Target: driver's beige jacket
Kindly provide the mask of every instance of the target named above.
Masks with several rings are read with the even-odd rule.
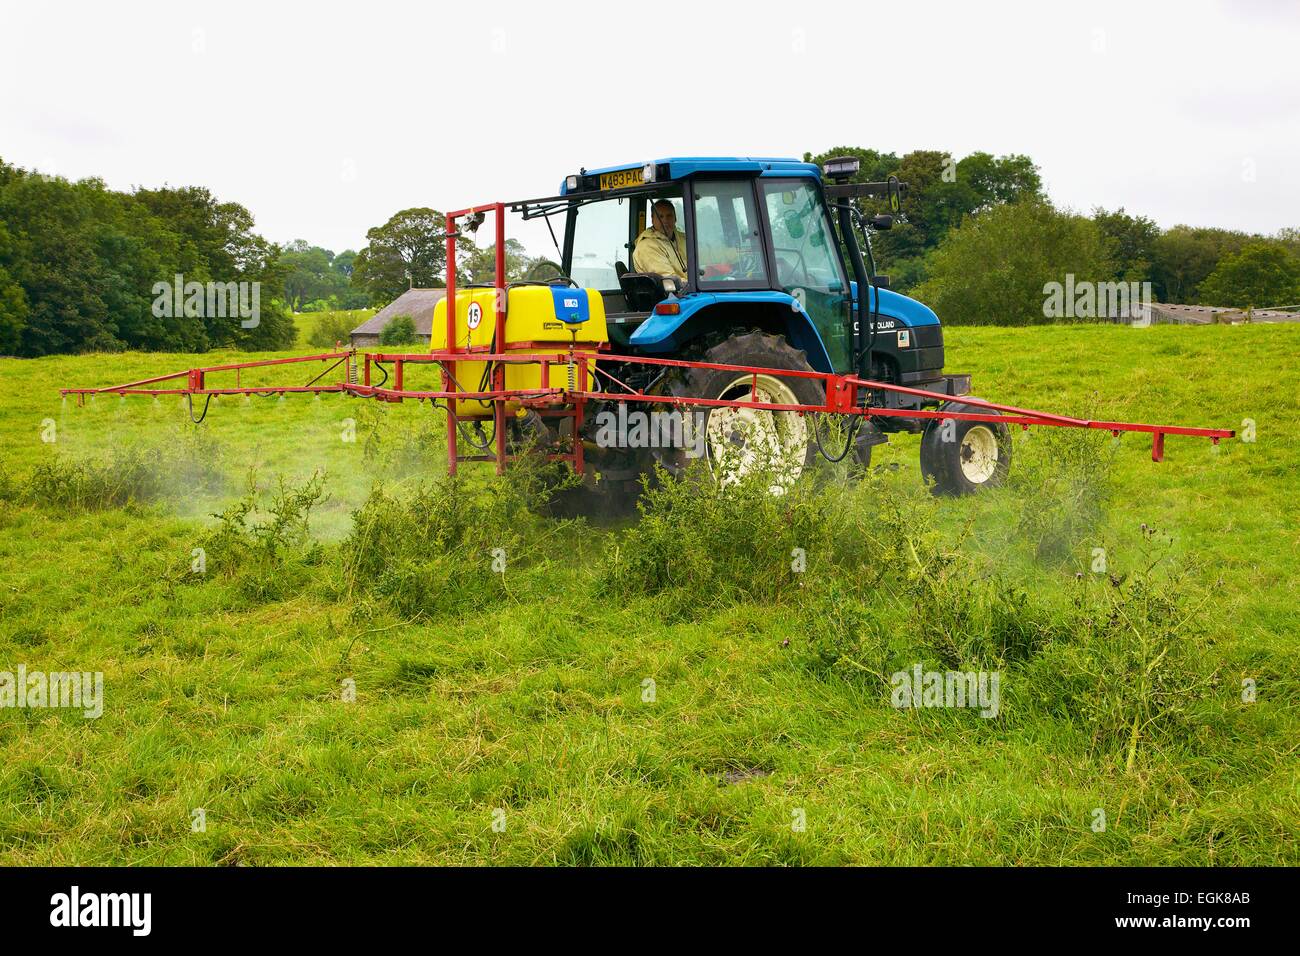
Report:
[[[670,242],[667,236],[652,226],[642,231],[636,238],[632,260],[633,271],[664,276],[673,275],[686,279],[686,244],[684,232],[676,229],[675,242]]]

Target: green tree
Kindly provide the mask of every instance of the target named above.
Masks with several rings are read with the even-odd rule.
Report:
[[[1199,298],[1205,304],[1226,306],[1263,308],[1271,306],[1285,306],[1300,303],[1300,259],[1277,240],[1247,243],[1238,253],[1226,256],[1200,285]]]
[[[930,150],[908,152],[901,160],[895,174],[910,187],[901,204],[903,220],[875,240],[875,247],[883,263],[920,256],[938,244],[951,228],[959,224],[963,215],[971,212],[976,203],[971,186],[953,179],[945,181],[945,170],[953,168],[951,159],[946,153]],[[869,203],[869,213],[888,211],[882,202]]]
[[[468,281],[479,283],[491,283],[495,281],[495,265],[496,247],[495,243],[483,248],[474,248],[469,254],[461,267]],[[506,240],[506,282],[520,281],[527,276],[534,262],[528,255],[525,248],[520,241],[512,238]]]
[[[94,186],[34,175],[22,170],[11,170],[0,193],[0,217],[11,236],[3,263],[12,280],[22,287],[27,307],[17,351],[19,355],[34,356],[81,350],[91,341],[110,347],[122,347],[104,296],[109,277],[96,249],[93,192]]]
[[[23,329],[26,324],[29,309],[25,292],[22,286],[8,270],[7,265],[13,262],[15,251],[15,244],[4,223],[0,219],[0,355],[16,355],[19,351]],[[0,189],[3,189],[3,180],[0,180]]]
[[[1158,301],[1174,303],[1200,303],[1199,287],[1225,256],[1237,253],[1248,243],[1259,238],[1239,232],[1213,228],[1177,225],[1162,233],[1154,243],[1152,269],[1153,291]]]
[[[899,157],[893,153],[883,153],[876,150],[859,147],[841,146],[830,149],[818,154],[804,153],[803,160],[820,166],[832,158],[847,157],[857,158],[860,164],[859,171],[850,181],[855,182],[881,182],[898,169]]]
[[[255,324],[245,326],[242,318],[204,313],[200,318],[187,318],[187,323],[202,330],[203,342],[196,350],[212,347],[231,346],[253,350],[270,350],[291,347],[296,340],[296,329],[281,297],[288,266],[281,259],[281,248],[253,232],[254,216],[239,203],[218,201],[205,187],[166,188],[136,191],[133,198],[176,232],[180,240],[178,272],[187,281],[259,284],[259,312]]]
[[[334,268],[334,254],[329,250],[307,244],[304,240],[295,240],[284,248],[280,258],[287,270],[284,286],[284,299],[293,311],[302,311],[304,304],[317,299],[327,299],[332,295],[337,296],[349,288],[348,277]]]
[[[417,340],[415,325],[411,315],[399,315],[392,318],[381,332],[379,338],[380,344],[386,346],[415,344]]]
[[[363,322],[369,313],[346,311],[336,311],[323,313],[315,324],[308,338],[308,343],[319,348],[332,349],[340,343],[345,346],[349,344],[352,330]]]
[[[346,277],[350,280],[353,273],[355,260],[357,256],[356,252],[352,250],[345,250],[334,257],[332,265],[335,270]]]
[[[998,206],[968,218],[942,242],[929,259],[929,276],[912,294],[932,307],[946,324],[1013,325],[1045,323],[1055,320],[1044,316],[1045,286],[1052,282],[1065,283],[1067,274],[1073,274],[1076,283],[1111,281],[1116,266],[1098,225],[1084,217],[1054,209],[1047,201],[1032,199]]]
[[[1122,207],[1110,213],[1099,207],[1094,210],[1093,219],[1110,245],[1116,263],[1117,277],[1125,281],[1148,281],[1151,277],[1151,270],[1155,255],[1155,247],[1160,235],[1159,227],[1149,218],[1128,215]]]
[[[9,274],[4,267],[0,265],[0,355],[17,355],[28,313],[28,306],[24,289]]]
[[[252,216],[238,204],[217,202],[206,190],[194,188],[117,192],[95,178],[73,182],[28,171],[0,162],[0,221],[5,235],[0,240],[0,268],[6,277],[0,292],[0,347],[27,356],[94,350],[113,351],[129,348],[200,351],[218,344],[269,349],[292,343],[295,333],[291,322],[276,301],[282,282],[277,247],[252,232]],[[260,302],[260,323],[244,329],[239,315],[195,315],[159,307],[158,283],[172,284],[178,274],[184,282],[258,282],[267,289]]]
[[[945,151],[917,150],[903,156],[855,147],[837,147],[817,155],[805,154],[804,160],[820,164],[836,156],[854,156],[860,160],[860,169],[851,182],[880,182],[895,174],[910,190],[902,202],[902,217],[891,230],[874,235],[872,246],[879,267],[890,274],[894,289],[906,290],[925,277],[928,254],[967,217],[1000,205],[1043,196],[1039,171],[1028,156],[1016,155],[996,157],[986,152],[975,152],[958,161]],[[867,216],[889,211],[884,200],[859,200],[859,206]]]
[[[399,211],[383,225],[367,231],[368,245],[358,253],[354,261],[353,283],[369,292],[374,302],[389,302],[412,287],[439,288],[445,286],[446,254],[446,223],[442,215],[429,208],[413,208]],[[462,236],[458,241],[458,261],[461,248],[469,249],[469,241]]]
[[[1041,197],[1041,179],[1032,161],[1024,156],[995,157],[986,152],[975,152],[956,162],[949,153],[930,150],[908,152],[901,160],[896,175],[909,186],[909,193],[902,203],[903,222],[881,235],[877,243],[883,260],[890,261],[917,257],[936,247],[967,218],[1004,204]],[[872,211],[885,211],[883,205]]]
[[[1038,168],[1028,156],[1018,154],[996,157],[986,152],[975,152],[965,157],[956,164],[956,181],[968,184],[979,202],[971,212],[977,212],[995,205],[1016,202],[1026,199],[1042,198],[1042,183]]]

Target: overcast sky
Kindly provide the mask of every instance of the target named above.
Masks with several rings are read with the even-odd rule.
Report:
[[[277,242],[300,238],[337,250],[362,247],[366,230],[404,207],[458,208],[473,203],[553,194],[569,171],[673,155],[797,156],[841,144],[904,152],[919,148],[1028,154],[1037,162],[1052,200],[1079,209],[1124,207],[1167,226],[1182,222],[1268,232],[1300,224],[1300,8],[1298,0],[1186,0],[1182,2],[684,3],[662,0],[572,4],[486,0],[446,3],[67,3],[0,0],[0,158],[73,178],[98,175],[111,186],[201,185],[252,210],[260,233]],[[533,229],[519,234],[534,252],[546,252],[550,241]]]

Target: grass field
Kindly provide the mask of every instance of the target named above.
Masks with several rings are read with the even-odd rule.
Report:
[[[309,398],[220,400],[196,430],[176,399],[60,403],[59,385],[103,385],[222,359],[136,354],[0,361],[0,671],[103,671],[103,716],[36,708],[0,710],[0,864],[1152,864],[1300,864],[1298,654],[1300,327],[1233,327],[948,329],[949,370],[974,372],[977,394],[988,399],[1110,418],[1255,429],[1254,442],[1170,438],[1160,465],[1140,435],[1074,444],[1036,429],[1016,439],[1016,482],[974,499],[933,500],[920,489],[916,436],[895,437],[861,486],[830,475],[782,500],[736,505],[669,489],[638,527],[598,528],[528,517],[513,494],[481,475],[453,487],[425,479],[441,470],[440,417],[426,406]],[[914,666],[1000,671],[1002,707],[991,720],[967,709],[895,709],[888,675]],[[327,498],[310,507],[310,536],[295,534],[319,472]],[[802,577],[787,568],[792,546],[808,550]],[[495,546],[508,560],[504,575],[491,571]],[[196,547],[207,557],[204,574],[191,572]],[[233,510],[251,481],[248,515]]]
[[[355,328],[371,317],[378,310],[370,309],[359,309],[333,312],[311,312],[295,313],[293,317],[297,332],[297,346],[306,351],[319,351],[311,346],[309,339],[313,332],[323,323],[335,324],[340,330]],[[348,339],[341,338],[345,345]]]

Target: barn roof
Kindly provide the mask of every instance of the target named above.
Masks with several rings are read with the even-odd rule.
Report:
[[[380,334],[392,319],[400,315],[410,316],[414,322],[416,334],[427,336],[431,333],[433,313],[437,302],[442,300],[446,293],[445,289],[411,288],[352,331],[353,335]]]

